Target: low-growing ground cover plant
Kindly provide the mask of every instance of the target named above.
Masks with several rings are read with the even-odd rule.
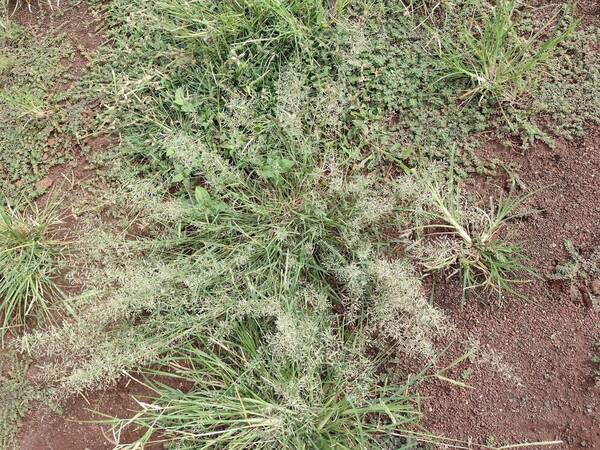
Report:
[[[0,193],[3,198],[15,203],[24,199],[31,200],[45,191],[44,183],[38,183],[44,179],[51,167],[70,160],[65,154],[69,144],[66,139],[56,139],[56,134],[67,125],[61,115],[66,109],[65,102],[59,107],[59,95],[56,84],[66,79],[66,72],[60,61],[69,55],[72,50],[66,41],[59,36],[48,34],[48,30],[41,30],[37,37],[34,32],[18,25],[12,20],[10,11],[4,16],[0,13],[0,24],[4,21],[4,26],[0,25],[0,43],[2,50],[0,57],[0,155]]]
[[[582,297],[584,303],[592,306],[595,310],[599,310],[600,306],[600,248],[596,247],[586,256],[576,249],[572,241],[568,240],[563,243],[569,259],[555,267],[554,273],[550,274],[548,278],[552,280],[566,282],[572,299],[576,301]]]
[[[16,439],[16,436],[21,419],[27,414],[29,408],[34,401],[42,400],[40,393],[29,381],[26,377],[27,366],[21,362],[13,362],[10,376],[6,374],[0,375],[0,423],[2,426],[0,429],[0,448],[7,449],[17,448],[18,443]]]

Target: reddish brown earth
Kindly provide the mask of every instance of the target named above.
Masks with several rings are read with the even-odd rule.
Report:
[[[524,155],[492,143],[485,145],[480,154],[483,158],[500,160],[515,170],[515,175],[531,190],[541,189],[527,204],[541,212],[510,226],[509,232],[522,242],[533,266],[541,278],[522,288],[524,298],[507,301],[502,307],[471,301],[461,309],[458,305],[461,293],[458,283],[444,283],[436,301],[449,315],[457,330],[457,342],[445,359],[450,362],[477,343],[480,355],[472,364],[464,363],[446,374],[469,385],[471,389],[436,380],[424,386],[424,425],[434,434],[469,442],[469,448],[482,448],[482,444],[496,445],[561,440],[561,444],[548,447],[537,445],[528,448],[582,449],[587,448],[600,449],[600,388],[595,385],[592,357],[600,352],[600,323],[597,311],[586,301],[590,290],[597,289],[600,278],[580,284],[581,289],[570,289],[570,284],[547,280],[557,265],[569,259],[563,245],[565,240],[572,240],[579,252],[586,256],[600,246],[600,127],[589,129],[585,138],[570,143],[561,139],[553,149],[539,142]],[[600,3],[596,0],[578,1],[577,9],[582,18],[582,26],[600,26]],[[472,189],[486,194],[507,186],[506,176],[485,180],[474,180]],[[556,6],[554,2],[539,0],[534,4]]]
[[[483,150],[484,156],[499,158],[517,167],[520,178],[530,189],[544,188],[528,203],[542,212],[510,226],[510,232],[521,241],[537,272],[542,278],[521,289],[524,298],[507,301],[501,308],[475,301],[468,302],[462,310],[458,305],[460,287],[456,284],[446,284],[437,301],[447,312],[457,329],[459,347],[466,348],[468,342],[478,342],[481,354],[479,363],[462,365],[449,374],[460,380],[465,368],[474,371],[465,381],[473,390],[438,381],[425,388],[425,425],[435,434],[476,443],[562,440],[561,449],[600,448],[600,391],[594,384],[594,369],[591,359],[596,344],[600,342],[600,330],[597,312],[583,300],[585,292],[573,295],[566,283],[549,282],[545,277],[553,272],[556,265],[568,259],[562,243],[569,238],[584,255],[600,245],[600,129],[595,128],[579,142],[559,142],[553,150],[540,143],[523,156],[491,144]],[[486,184],[499,184],[497,177]],[[489,186],[478,186],[485,191]]]
[[[594,345],[600,341],[600,330],[597,314],[583,301],[584,295],[575,295],[564,285],[548,282],[545,277],[567,258],[562,243],[569,238],[585,255],[600,245],[600,129],[595,128],[581,141],[571,142],[560,141],[553,150],[539,143],[523,155],[491,143],[482,149],[481,157],[501,159],[514,167],[521,181],[530,189],[545,188],[530,200],[530,205],[543,211],[510,226],[510,231],[521,240],[536,269],[542,278],[523,288],[524,298],[507,301],[502,308],[472,300],[463,309],[459,308],[460,288],[456,283],[442,283],[444,289],[438,290],[438,304],[445,309],[456,329],[456,342],[447,357],[450,362],[477,341],[479,352],[474,361],[464,363],[444,374],[468,384],[471,388],[462,387],[438,380],[423,385],[425,425],[432,433],[470,442],[470,448],[480,448],[483,443],[493,444],[562,439],[562,444],[550,448],[569,449],[600,448],[600,390],[594,386],[591,358]],[[146,391],[136,383],[125,381],[109,391],[72,398],[61,405],[64,413],[60,416],[41,404],[33,409],[22,425],[20,439],[22,450],[100,450],[114,446],[108,427],[85,422],[100,418],[94,411],[122,417],[136,406],[130,395],[141,395]],[[83,5],[54,14],[45,14],[43,20],[65,32],[80,51],[68,62],[75,79],[83,73],[88,62],[85,53],[93,51],[102,41],[90,11]],[[585,25],[599,22],[600,6],[594,0],[580,3]],[[80,180],[90,175],[79,149],[74,145],[73,164],[68,169]],[[501,176],[484,181],[479,180],[475,188],[485,192],[506,182]],[[65,174],[66,167],[53,169],[46,182],[52,185]],[[39,19],[34,15],[19,13],[17,17],[22,24],[30,24]],[[86,143],[99,151],[110,142],[100,139]],[[66,89],[72,84],[70,80],[58,89]]]
[[[111,417],[129,417],[136,406],[133,396],[143,401],[148,390],[133,380],[124,380],[118,387],[105,391],[92,393],[88,396],[79,396],[71,399],[61,406],[64,414],[58,415],[43,404],[32,410],[22,425],[20,440],[22,450],[92,450],[113,449],[116,444],[110,426],[93,422],[105,419],[99,412]],[[124,441],[137,437],[139,433],[129,433],[122,436]],[[149,450],[163,448],[159,446],[145,447]]]

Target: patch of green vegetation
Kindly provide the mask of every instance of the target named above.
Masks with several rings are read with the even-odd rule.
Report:
[[[600,30],[593,28],[575,32],[572,38],[560,45],[556,53],[556,64],[548,65],[547,80],[538,87],[532,94],[532,102],[526,112],[535,118],[540,116],[542,120],[534,118],[533,123],[540,123],[539,127],[543,129],[550,135],[561,136],[571,139],[582,137],[588,124],[600,125],[600,63],[593,50],[600,37]],[[541,125],[543,119],[549,119],[549,124]]]
[[[566,240],[564,245],[570,259],[564,263],[556,266],[554,273],[549,276],[549,279],[568,282],[572,292],[578,296],[579,290],[584,290],[583,295],[587,296],[586,302],[591,304],[595,309],[600,309],[600,247],[594,249],[588,257],[583,256],[575,247],[572,241]]]
[[[13,209],[0,207],[0,317],[1,321],[0,338],[3,344],[5,335],[9,329],[25,325],[27,319],[34,317],[41,321],[49,316],[51,298],[58,296],[60,292],[52,280],[53,271],[56,267],[56,258],[64,248],[64,244],[53,238],[54,228],[59,222],[57,215],[57,204],[50,204],[43,209],[33,205],[24,213]]]
[[[9,450],[17,448],[16,437],[21,419],[26,415],[33,401],[40,400],[42,397],[40,392],[27,380],[26,376],[27,366],[21,363],[12,363],[11,372],[10,376],[0,374],[0,448]]]
[[[310,442],[324,446],[381,446],[379,431],[406,427],[417,418],[413,396],[398,391],[411,385],[408,374],[387,374],[381,359],[392,349],[430,364],[436,358],[434,339],[447,329],[443,314],[426,299],[414,257],[403,250],[440,219],[454,242],[449,260],[446,246],[429,246],[426,257],[462,271],[466,287],[508,288],[509,277],[522,267],[520,249],[498,238],[499,229],[514,215],[517,202],[512,196],[485,210],[463,205],[466,200],[454,192],[453,166],[443,165],[456,147],[461,169],[475,169],[475,136],[495,120],[490,102],[457,102],[465,89],[462,80],[441,80],[446,68],[427,29],[397,1],[332,2],[321,0],[253,0],[210,2],[115,0],[103,6],[112,45],[99,55],[94,70],[79,84],[79,93],[102,107],[98,125],[123,137],[119,148],[95,158],[106,166],[110,189],[94,192],[93,205],[82,218],[79,261],[70,277],[83,279],[88,292],[69,300],[72,320],[24,335],[18,342],[20,350],[50,362],[41,369],[58,388],[58,396],[108,385],[127,372],[149,365],[170,364],[178,376],[194,383],[189,392],[153,384],[159,404],[146,407],[132,420],[149,430],[134,446],[151,439],[156,430],[184,448],[221,445],[297,448]],[[448,6],[444,33],[459,24],[470,10]]]
[[[556,138],[574,139],[582,137],[588,125],[598,125],[600,114],[600,62],[596,56],[595,46],[600,36],[600,29],[590,26],[575,30],[553,50],[553,58],[542,65],[537,83],[516,103],[505,107],[505,111],[508,121],[500,125],[507,135],[519,137],[521,148],[526,149],[537,139],[553,145]],[[521,33],[534,34],[540,25],[526,15],[519,23]],[[577,14],[567,5],[563,6],[565,16],[558,24],[558,32],[568,29],[572,20],[568,19],[570,14]]]
[[[146,444],[154,431],[158,431],[165,439],[177,441],[177,448],[198,448],[200,444],[223,448],[273,448],[288,449],[311,448],[383,448],[378,437],[388,434],[415,422],[421,416],[405,386],[363,386],[361,381],[373,376],[370,362],[361,365],[362,373],[347,365],[349,348],[358,351],[355,343],[348,344],[332,336],[331,345],[337,348],[335,359],[327,361],[321,348],[313,348],[310,352],[312,358],[290,361],[281,354],[264,351],[264,342],[273,338],[258,323],[246,321],[235,326],[229,338],[217,340],[210,339],[186,349],[171,362],[171,372],[153,372],[165,377],[187,382],[196,387],[189,393],[163,385],[153,385],[157,400],[153,405],[142,403],[142,410],[134,418],[123,423],[122,430],[133,423],[145,427],[151,423],[151,430],[139,443]],[[306,322],[310,327],[311,317]]]
[[[0,61],[0,191],[4,197],[12,201],[24,198],[30,199],[41,193],[42,187],[35,187],[35,183],[46,175],[50,167],[64,161],[64,143],[52,138],[60,127],[60,109],[55,88],[66,70],[60,62],[70,51],[68,46],[61,37],[46,35],[47,31],[25,29],[17,25],[12,21],[7,20],[0,28],[0,46],[2,53]]]
[[[348,164],[360,164],[371,168],[383,163],[397,164],[417,159],[419,154],[431,154],[444,159],[448,148],[457,143],[465,164],[473,164],[471,134],[484,130],[491,109],[477,105],[458,106],[455,100],[462,90],[460,83],[438,83],[444,63],[433,53],[431,35],[412,17],[406,16],[401,5],[357,2],[349,5],[344,13],[327,11],[326,21],[333,25],[325,26],[314,18],[320,15],[311,12],[287,44],[291,31],[285,29],[280,37],[271,30],[283,25],[259,22],[253,26],[265,27],[264,37],[257,42],[246,29],[232,31],[219,21],[204,29],[201,21],[188,19],[204,15],[212,21],[216,6],[188,6],[199,10],[185,12],[162,6],[144,7],[141,17],[113,36],[117,45],[130,50],[116,58],[107,55],[116,74],[114,80],[110,71],[102,75],[104,82],[91,81],[90,89],[99,90],[100,101],[110,100],[110,115],[117,113],[119,123],[154,129],[157,138],[149,142],[132,140],[132,147],[146,145],[140,152],[159,156],[165,152],[162,140],[173,128],[194,129],[194,133],[224,151],[263,126],[263,136],[270,131],[265,125],[279,102],[276,88],[291,77],[290,96],[298,89],[302,91],[304,101],[278,125],[309,137],[319,146],[337,146]],[[115,27],[124,27],[118,19],[133,14],[140,5],[117,3],[111,5],[110,17],[118,18]],[[228,120],[238,104],[247,112],[244,125]],[[151,29],[153,33],[151,39],[123,41],[123,35],[135,35]],[[153,98],[159,107],[150,111],[142,100]],[[166,130],[158,124],[165,122],[155,114],[169,118]],[[207,62],[207,66],[199,69],[196,65],[199,60]],[[165,73],[165,58],[171,60]],[[254,20],[268,20],[266,15]],[[288,94],[286,85],[282,97]]]
[[[488,95],[499,102],[516,100],[520,94],[531,88],[540,76],[540,66],[547,62],[557,46],[572,33],[578,22],[571,20],[564,31],[554,32],[550,38],[542,39],[541,35],[549,26],[545,26],[527,39],[520,38],[515,20],[516,2],[513,0],[501,0],[495,5],[490,17],[476,20],[471,29],[462,29],[458,34],[457,42],[445,36],[442,37],[443,56],[448,68],[448,73],[444,78],[466,80],[469,86],[468,91],[461,97],[468,98],[475,96],[482,102]]]
[[[428,271],[443,271],[451,277],[459,273],[463,281],[463,292],[462,303],[464,304],[468,291],[486,292],[491,291],[497,294],[499,302],[507,292],[515,293],[514,284],[527,282],[516,278],[520,275],[533,273],[520,246],[500,236],[503,227],[510,221],[522,216],[519,207],[526,197],[516,197],[512,192],[507,196],[502,195],[494,202],[491,198],[488,208],[481,208],[473,201],[467,201],[451,179],[449,183],[442,184],[436,183],[428,185],[428,192],[432,200],[430,226],[435,232],[433,238],[425,237],[413,244],[413,252]]]
[[[150,224],[144,238],[133,241],[111,235],[89,234],[82,254],[89,265],[88,284],[98,294],[72,299],[73,321],[25,335],[20,345],[33,356],[55,357],[45,372],[67,393],[108,384],[128,370],[156,362],[190,342],[205,352],[203,335],[228,344],[234,355],[243,352],[240,341],[227,341],[241,321],[256,321],[263,331],[256,364],[268,364],[273,378],[286,376],[298,392],[259,391],[266,368],[249,371],[244,396],[268,396],[271,405],[285,405],[287,421],[296,406],[303,414],[289,424],[289,443],[303,435],[302,423],[311,425],[306,433],[329,442],[365,441],[391,417],[401,419],[403,410],[413,419],[411,396],[389,398],[388,377],[377,373],[378,363],[367,356],[393,348],[427,359],[435,357],[432,340],[445,327],[444,317],[425,298],[418,275],[409,260],[387,257],[393,250],[384,235],[391,230],[413,227],[407,207],[421,193],[404,149],[373,144],[355,151],[353,143],[362,137],[349,129],[346,104],[352,101],[335,66],[348,33],[357,29],[324,1],[304,1],[284,6],[265,0],[249,2],[189,3],[112,2],[108,7],[118,24],[109,66],[106,85],[91,77],[87,79],[107,107],[108,119],[120,121],[124,138],[113,172],[123,189],[114,199],[131,222],[138,216]],[[399,175],[387,178],[377,167],[390,160],[399,164]],[[212,389],[201,393],[219,405],[230,393]],[[225,425],[226,418],[213,417],[215,430]],[[141,20],[121,22],[132,13]],[[209,442],[200,434],[196,446]],[[323,404],[320,391],[331,404]]]

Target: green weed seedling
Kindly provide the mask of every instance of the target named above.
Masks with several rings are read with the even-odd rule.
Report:
[[[596,309],[600,309],[600,247],[596,248],[589,257],[585,258],[575,247],[572,241],[568,240],[564,242],[564,246],[570,258],[565,263],[557,265],[554,272],[548,278],[552,280],[568,282],[570,291],[573,296],[580,296],[580,291],[584,291],[583,295],[588,297],[583,300]]]

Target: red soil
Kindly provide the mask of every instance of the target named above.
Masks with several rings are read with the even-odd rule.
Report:
[[[562,243],[569,238],[585,256],[600,245],[600,129],[592,129],[583,140],[576,142],[560,142],[553,150],[540,143],[523,155],[491,145],[484,149],[485,156],[499,158],[517,166],[520,179],[532,189],[545,188],[530,201],[530,205],[543,212],[510,226],[510,232],[519,238],[541,279],[521,288],[524,299],[512,299],[500,309],[471,300],[462,310],[458,305],[460,287],[455,284],[446,285],[438,302],[448,313],[456,327],[459,343],[478,341],[484,361],[474,365],[463,364],[450,374],[459,379],[464,368],[470,367],[473,372],[465,382],[474,389],[467,389],[438,380],[425,388],[425,426],[437,434],[467,441],[472,440],[474,447],[490,438],[500,442],[564,440],[554,449],[600,448],[600,391],[594,382],[594,368],[590,358],[600,340],[600,328],[597,313],[584,299],[591,284],[582,286],[583,292],[572,293],[567,283],[549,282],[545,277],[553,272],[556,265],[568,259]],[[478,186],[486,191],[488,186]]]

